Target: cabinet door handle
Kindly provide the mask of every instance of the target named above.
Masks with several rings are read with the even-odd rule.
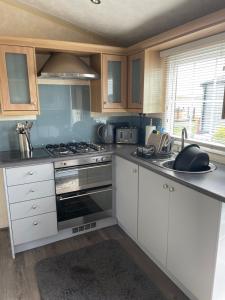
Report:
[[[28,192],[32,193],[36,192],[32,189]]]
[[[170,192],[174,192],[175,188],[174,190],[174,187],[170,187],[169,190]]]
[[[170,188],[169,187],[168,184],[163,184],[163,188],[166,189]]]
[[[35,205],[34,203],[32,206],[32,209],[36,209],[37,207],[36,203]]]
[[[38,221],[34,221],[33,224],[35,226],[37,226],[38,225]]]
[[[33,175],[34,174],[31,170],[30,172],[29,170],[28,175]]]

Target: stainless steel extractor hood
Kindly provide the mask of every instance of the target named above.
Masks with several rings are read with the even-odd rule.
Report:
[[[42,69],[41,69],[39,78],[52,78],[59,79],[57,78],[66,79],[84,79],[82,80],[98,79],[99,75],[90,67],[78,57],[72,54],[66,53],[55,53],[50,56],[50,57],[45,64]]]

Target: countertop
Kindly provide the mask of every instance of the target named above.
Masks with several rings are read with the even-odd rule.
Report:
[[[213,162],[217,167],[215,171],[204,174],[195,174],[177,173],[171,170],[168,170],[152,164],[149,162],[140,158],[136,157],[131,154],[137,147],[130,145],[113,145],[109,146],[106,146],[106,154],[114,154],[126,159],[150,170],[158,174],[166,177],[209,196],[220,201],[225,202],[225,165],[217,162]],[[71,159],[77,158],[77,156],[68,156],[55,158],[50,156],[44,149],[36,149],[32,158],[22,158],[20,152],[15,151],[11,152],[6,151],[4,152],[0,152],[0,168],[4,168],[17,167],[26,165],[39,164]],[[88,154],[88,155],[96,156],[96,152],[95,154]]]

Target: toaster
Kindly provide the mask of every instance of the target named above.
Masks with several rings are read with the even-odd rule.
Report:
[[[121,128],[117,128],[116,131],[116,143],[121,144],[137,144],[138,142],[138,129],[135,127],[123,127]]]

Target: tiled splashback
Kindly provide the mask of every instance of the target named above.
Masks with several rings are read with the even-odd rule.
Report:
[[[96,128],[99,122],[105,123],[108,122],[119,123],[126,123],[130,126],[136,126],[140,128],[140,143],[144,142],[144,127],[150,122],[148,117],[142,118],[138,116],[121,116],[109,117],[101,116],[97,118],[90,117],[90,103],[89,86],[75,86],[53,85],[39,85],[39,92],[41,113],[34,122],[31,134],[31,140],[34,147],[38,147],[50,143],[68,142],[73,140],[94,141],[98,141],[96,134]],[[17,121],[0,121],[0,151],[14,150],[18,149],[18,138],[15,129]],[[160,119],[153,119],[153,124],[160,126]]]

